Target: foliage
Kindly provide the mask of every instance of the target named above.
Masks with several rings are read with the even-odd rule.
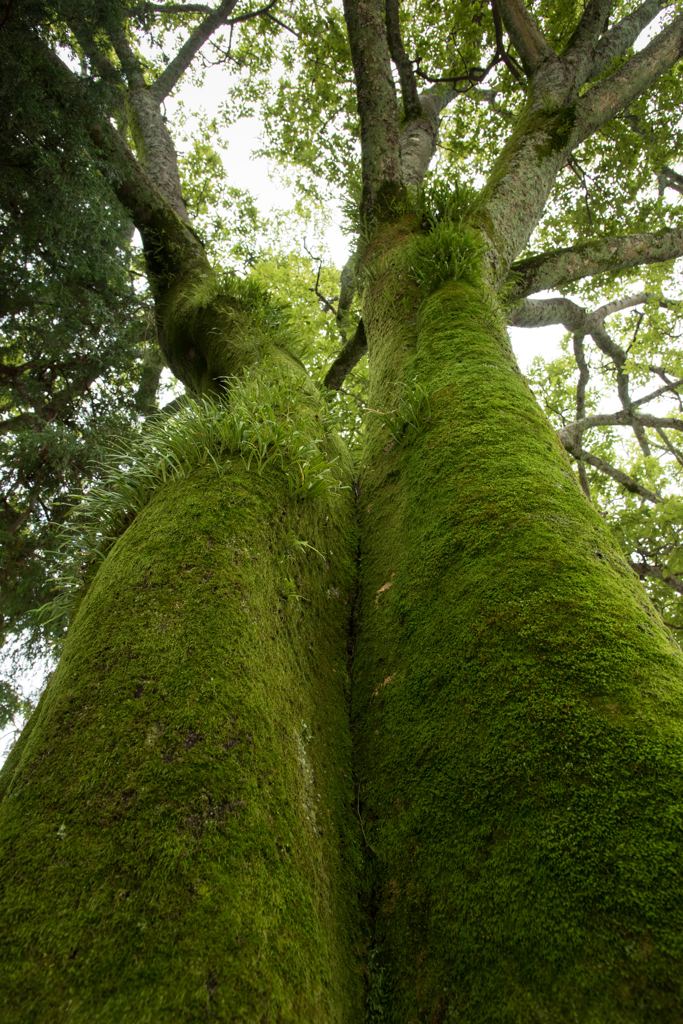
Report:
[[[104,436],[130,433],[140,411],[148,411],[147,379],[157,357],[149,302],[134,286],[140,268],[137,253],[129,247],[133,227],[104,178],[102,162],[92,160],[82,124],[53,99],[51,70],[43,66],[25,39],[20,46],[6,30],[0,37],[2,60],[0,134],[3,168],[0,178],[0,407],[0,472],[3,500],[0,516],[1,631],[4,639],[29,632],[35,639],[30,610],[46,598],[52,573],[51,542],[53,527],[63,516],[68,495],[88,485]],[[38,25],[45,17],[40,3],[28,9]]]
[[[328,492],[337,493],[342,485],[335,471],[337,458],[326,453],[326,441],[333,424],[323,398],[289,370],[266,362],[242,378],[231,381],[226,402],[206,396],[187,400],[179,413],[150,419],[138,436],[120,441],[100,464],[97,481],[72,509],[61,529],[60,545],[54,555],[56,597],[40,609],[41,622],[50,624],[61,640],[82,596],[110,548],[150,500],[156,489],[170,481],[182,479],[196,469],[212,468],[222,476],[231,466],[231,458],[240,457],[248,469],[261,474],[267,465],[275,464],[285,473],[290,494],[296,498],[316,498]],[[302,420],[302,406],[316,430],[311,434]]]
[[[646,428],[644,432],[645,449],[630,435],[630,429],[609,426],[593,428],[586,433],[583,444],[596,456],[621,469],[661,499],[654,504],[589,465],[585,466],[592,499],[610,526],[631,564],[638,573],[666,622],[677,630],[683,627],[682,587],[675,573],[680,572],[679,553],[683,527],[683,507],[678,496],[683,488],[683,459],[679,449],[666,432]],[[652,365],[667,369],[667,375],[680,376],[683,368],[675,328],[676,313],[652,306],[644,310],[610,318],[611,334],[628,347],[630,379],[639,391],[648,391]],[[563,355],[551,361],[536,357],[529,373],[529,382],[551,421],[559,429],[574,421],[578,372],[571,350],[571,338],[565,335],[562,345]],[[615,378],[614,366],[596,346],[586,338],[586,357],[592,377],[587,390],[586,411],[590,414],[610,411],[619,403],[614,393]],[[679,413],[679,401],[663,396],[658,400],[656,412],[664,417]]]
[[[435,225],[427,234],[416,238],[407,254],[407,270],[418,285],[421,297],[425,298],[448,281],[463,280],[472,284],[483,282],[482,269],[484,250],[480,238],[473,232],[463,231],[451,222],[444,220]]]
[[[212,261],[220,266],[245,272],[259,257],[258,236],[265,226],[253,196],[245,190],[230,185],[228,176],[220,151],[226,144],[218,134],[217,121],[199,112],[190,120],[181,101],[174,119],[179,145],[187,148],[179,160],[179,167],[186,206],[194,227],[200,236]]]

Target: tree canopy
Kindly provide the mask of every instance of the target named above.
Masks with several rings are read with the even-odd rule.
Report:
[[[130,212],[122,207],[121,152],[112,153],[112,125],[145,167],[145,152],[135,119],[158,118],[160,167],[177,159],[165,124],[179,140],[182,193],[174,198],[176,212],[193,227],[209,260],[228,273],[250,276],[271,290],[299,325],[299,355],[317,378],[337,390],[336,407],[349,438],[356,436],[365,414],[363,374],[352,376],[356,359],[365,352],[362,324],[359,332],[353,259],[339,282],[277,227],[264,245],[264,224],[250,195],[233,187],[219,151],[221,138],[239,118],[256,112],[264,123],[263,150],[288,177],[299,198],[294,218],[342,198],[351,235],[362,241],[360,133],[349,44],[341,8],[322,4],[210,7],[188,4],[33,4],[8,10],[3,27],[3,284],[3,630],[35,651],[64,626],[46,625],[34,613],[52,597],[56,530],[78,495],[96,479],[107,438],[133,436],[156,411],[162,364],[141,254],[132,243]],[[536,361],[530,381],[573,459],[583,487],[606,517],[671,627],[680,628],[680,420],[679,282],[675,262],[682,245],[677,219],[683,180],[676,168],[680,147],[681,71],[665,47],[677,24],[673,6],[647,3],[610,8],[588,79],[595,95],[622,79],[625,85],[609,113],[573,150],[557,176],[543,214],[506,285],[510,324],[529,328],[562,323],[568,331],[562,358]],[[407,122],[428,101],[439,114],[438,151],[419,186],[425,221],[434,224],[471,202],[509,139],[529,94],[529,60],[505,10],[496,4],[387,5],[387,35]],[[222,66],[224,95],[217,117],[196,120],[190,137],[182,104],[172,126],[158,107],[191,74],[197,82],[215,64]],[[532,14],[555,52],[577,53],[575,8],[537,5]],[[439,263],[443,239],[426,259]],[[563,298],[528,298],[547,289]],[[340,345],[344,355],[329,368]]]

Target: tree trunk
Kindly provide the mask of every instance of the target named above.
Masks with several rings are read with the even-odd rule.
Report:
[[[421,302],[406,270],[411,230],[399,224],[380,231],[367,258],[371,279],[363,309],[371,363],[371,407],[383,413],[397,407],[405,423],[376,414],[370,424],[361,478],[361,571],[353,705],[363,826],[375,878],[375,963],[383,976],[386,1019],[404,1022],[610,1022],[680,1021],[683,948],[681,655],[600,519],[576,483],[567,458],[515,364],[495,297],[475,275],[445,284]]]
[[[683,898],[681,875],[681,656],[572,474],[567,458],[515,365],[497,301],[474,258],[448,283],[421,294],[410,272],[414,219],[381,228],[370,247],[363,315],[371,357],[371,419],[361,477],[361,583],[355,652],[353,711],[360,799],[353,785],[346,674],[355,568],[355,522],[349,498],[293,499],[281,471],[248,472],[237,458],[225,477],[203,469],[160,489],[112,550],[78,611],[60,665],[2,774],[3,925],[0,946],[2,1022],[135,1024],[205,1020],[351,1023],[362,1020],[362,972],[369,969],[368,1020],[485,1022],[572,1021],[605,1024],[680,1020]],[[366,930],[361,914],[363,844],[371,880],[375,947],[365,968],[358,964]],[[361,805],[361,839],[353,811]]]
[[[354,587],[356,532],[349,498],[292,499],[283,472],[269,469],[260,477],[237,461],[224,477],[206,469],[159,490],[113,548],[78,610],[61,662],[2,774],[2,899],[0,1017],[7,1024],[74,1022],[125,1024],[203,1021],[353,1022],[360,1019],[358,878],[361,853],[354,816],[350,734],[347,715],[347,634]],[[293,538],[306,541],[321,554],[294,544]]]

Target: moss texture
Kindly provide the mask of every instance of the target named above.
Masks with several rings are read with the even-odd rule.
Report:
[[[347,712],[346,639],[354,576],[355,528],[348,500],[337,496],[303,503],[290,498],[283,472],[248,473],[237,463],[225,477],[206,469],[159,489],[112,550],[80,607],[58,669],[1,776],[2,924],[0,931],[0,1018],[4,1023],[179,1024],[198,1021],[351,1023],[359,1019],[361,977],[357,970],[359,846],[356,839]],[[295,544],[304,539],[322,554]]]
[[[219,390],[221,378],[237,377],[247,368],[255,366],[268,356],[302,366],[296,359],[281,350],[287,346],[295,347],[295,340],[285,312],[255,283],[226,275],[220,279],[212,272],[199,274],[193,266],[187,275],[174,278],[156,303],[157,326],[160,332],[161,346],[169,366],[178,378],[197,394]]]
[[[381,410],[400,380],[419,379],[430,395],[431,419],[396,445],[378,420],[369,428],[359,503],[362,511],[361,578],[353,707],[364,831],[374,884],[375,969],[385,971],[383,1019],[402,1024],[453,1021],[481,1024],[675,1022],[683,1020],[683,699],[682,657],[600,520],[575,483],[567,458],[515,365],[493,301],[465,282],[448,284],[420,306],[402,275],[400,230],[375,241],[374,282],[366,295],[363,314],[370,346],[372,406]]]

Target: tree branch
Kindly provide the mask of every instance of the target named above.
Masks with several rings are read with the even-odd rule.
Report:
[[[526,299],[509,309],[507,315],[508,326],[524,328],[536,328],[557,325],[561,325],[573,333],[582,331],[585,325],[588,314],[585,309],[567,298],[551,298],[542,300]]]
[[[364,217],[371,218],[383,193],[391,194],[392,189],[402,187],[397,102],[384,21],[381,0],[344,0],[344,10],[354,70],[361,137],[361,168],[363,188],[362,213]]]
[[[266,17],[287,30],[298,36],[291,28],[280,21],[270,13],[273,7],[275,7],[279,0],[271,0],[268,4],[260,8],[235,17],[226,19],[223,24],[230,26],[246,22],[258,17]]]
[[[191,63],[192,59],[207,40],[229,17],[236,5],[237,0],[223,0],[217,9],[212,10],[194,30],[180,49],[178,53],[165,69],[149,90],[158,104],[168,96]]]
[[[659,579],[677,592],[683,594],[683,582],[679,577],[669,574],[665,576],[660,566],[654,565],[650,565],[644,558],[642,562],[635,562],[629,559],[629,564],[641,579],[649,577]]]
[[[456,90],[447,85],[437,85],[421,94],[419,98],[421,113],[419,117],[407,123],[401,132],[399,143],[401,175],[403,183],[414,190],[418,189],[421,185],[437,146],[439,127],[439,114],[457,94]]]
[[[577,417],[574,422],[563,427],[559,435],[564,447],[577,456],[584,432],[596,426],[631,426],[645,457],[651,456],[651,447],[645,428],[652,427],[662,436],[669,450],[674,450],[662,428],[683,429],[683,420],[637,413],[635,409],[668,392],[677,392],[683,380],[666,381],[665,385],[635,401],[631,399],[629,391],[629,375],[625,371],[628,353],[610,337],[603,324],[607,316],[648,301],[650,293],[642,292],[606,303],[590,314],[569,299],[525,300],[509,314],[509,320],[518,326],[537,326],[541,324],[562,323],[574,332],[574,353],[579,373],[576,394]],[[622,408],[616,412],[585,415],[585,391],[589,376],[583,343],[585,334],[590,334],[600,350],[612,360],[616,369],[617,389]],[[590,498],[590,492],[585,470],[579,464],[579,475],[582,488]],[[667,305],[666,300],[660,300],[660,304]]]
[[[385,0],[386,22],[386,34],[391,57],[398,71],[403,105],[406,118],[411,120],[422,116],[422,109],[420,103],[415,75],[412,64],[405,51],[400,31],[399,10],[399,0]]]
[[[564,446],[574,458],[585,462],[592,466],[622,485],[631,493],[637,494],[654,503],[661,503],[662,498],[641,485],[633,478],[599,457],[594,455],[578,446],[570,447],[563,441]]]
[[[521,59],[523,68],[528,75],[532,75],[540,64],[556,56],[555,52],[543,35],[537,24],[526,8],[522,0],[496,0],[503,22],[513,44]]]
[[[658,177],[659,195],[663,195],[665,188],[670,188],[683,195],[683,175],[666,165],[664,165]]]
[[[614,59],[623,55],[631,47],[645,27],[653,20],[661,10],[670,5],[670,0],[645,0],[641,5],[622,19],[605,34],[596,47],[594,59],[588,71],[587,80],[599,76],[608,68]]]
[[[497,0],[491,0],[492,16],[496,42],[496,52],[501,55],[503,61],[515,80],[521,82],[523,78],[519,65],[510,55],[504,44],[502,20]]]
[[[649,414],[642,413],[638,414],[633,413],[630,408],[623,408],[612,413],[600,413],[592,414],[563,428],[561,432],[564,439],[569,436],[576,437],[595,426],[627,426],[656,427],[670,428],[683,431],[683,420],[672,417],[659,417]]]
[[[123,27],[118,26],[114,29],[110,29],[108,33],[120,62],[125,77],[130,87],[134,89],[146,89],[146,84],[142,67],[139,59],[132,49]]]
[[[215,10],[209,6],[200,4],[160,4],[148,3],[136,9],[144,12],[151,11],[157,13],[199,13],[210,14]]]
[[[574,355],[579,371],[579,377],[576,389],[576,417],[577,421],[585,418],[586,413],[585,404],[585,393],[590,374],[586,360],[582,334],[578,333],[573,336]],[[584,463],[578,460],[579,481],[583,490],[590,501],[590,487]]]
[[[683,386],[683,378],[678,378],[638,399],[631,402],[631,408],[635,408],[648,403],[667,393],[673,392],[677,393],[679,388]]]
[[[514,301],[539,291],[562,288],[574,281],[601,273],[614,272],[647,264],[664,262],[683,256],[683,228],[679,227],[653,233],[637,234],[590,240],[571,247],[550,251],[512,264],[508,278],[507,296]]]
[[[361,318],[353,336],[345,345],[330,367],[324,379],[324,385],[327,390],[334,391],[340,388],[345,378],[367,351],[367,341],[364,324]]]
[[[677,63],[683,52],[683,15],[679,15],[641,51],[634,56],[611,75],[597,84],[575,104],[575,126],[572,135],[572,149],[577,146],[618,113],[646,91],[667,71]]]
[[[582,59],[584,53],[591,51],[606,27],[613,4],[613,0],[591,0],[585,9],[577,27],[566,46],[563,56],[567,58],[575,58]]]

